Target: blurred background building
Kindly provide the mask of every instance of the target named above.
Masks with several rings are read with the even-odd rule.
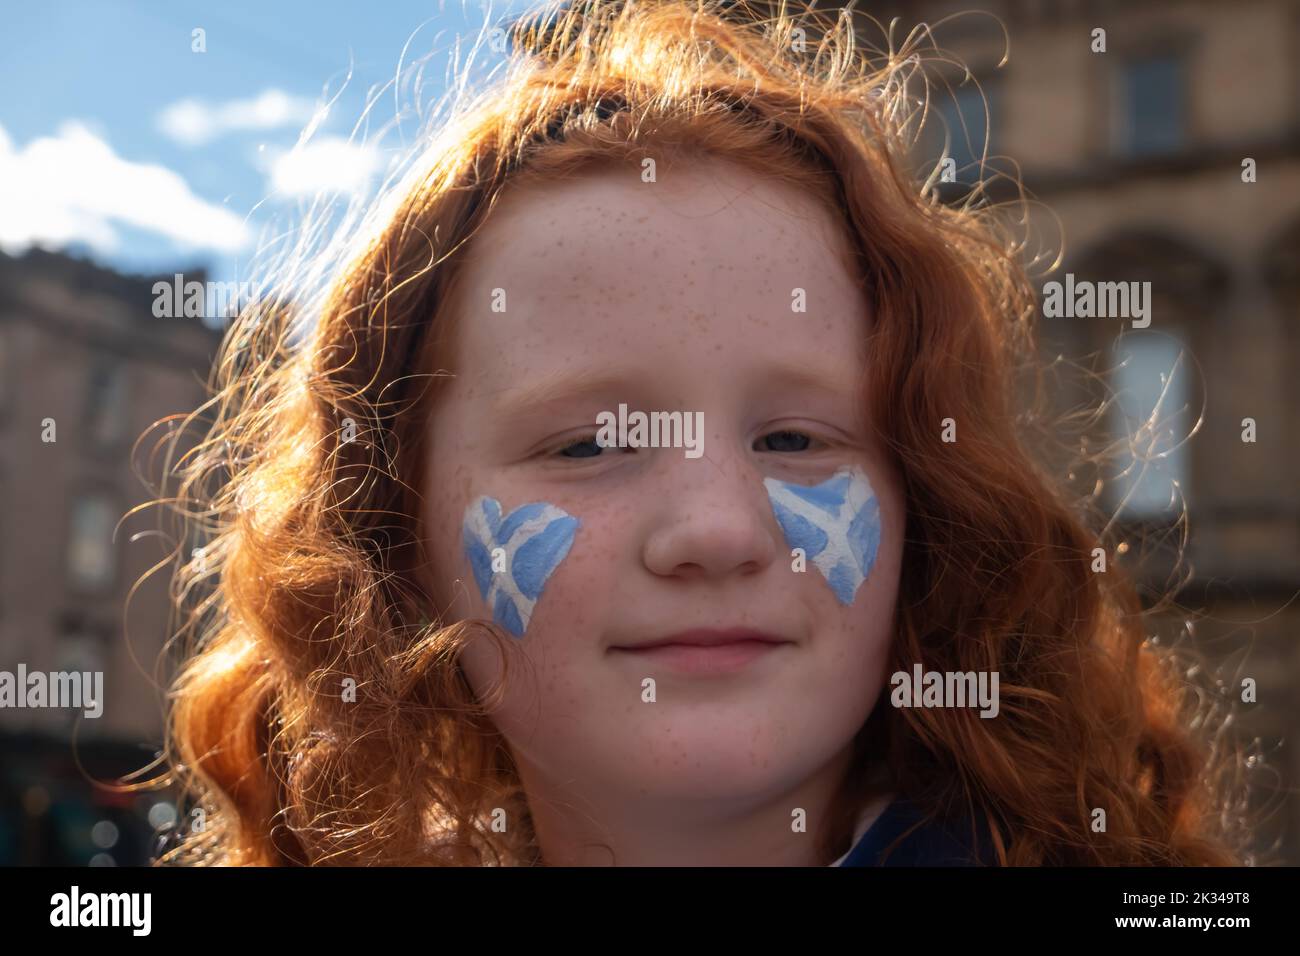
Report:
[[[1150,327],[1112,318],[1040,319],[1042,352],[1058,363],[1057,410],[1103,409],[1081,428],[1078,451],[1107,461],[1075,469],[1076,490],[1096,489],[1097,505],[1129,547],[1112,559],[1139,569],[1149,601],[1172,588],[1180,608],[1164,614],[1156,637],[1194,647],[1237,697],[1242,677],[1257,681],[1257,702],[1239,704],[1232,733],[1263,756],[1257,849],[1260,861],[1300,862],[1300,758],[1291,742],[1300,732],[1300,493],[1300,44],[1300,5],[1290,0],[1099,2],[1095,0],[986,0],[980,4],[893,1],[853,5],[865,45],[879,49],[895,16],[895,45],[920,22],[932,26],[936,43],[973,72],[927,66],[936,117],[916,145],[916,170],[924,175],[947,152],[956,174],[940,188],[946,202],[967,202],[977,180],[992,203],[1016,199],[1011,173],[1026,186],[1032,232],[1064,257],[1049,274],[1039,262],[1035,279],[1152,283]],[[131,445],[155,420],[197,407],[217,336],[199,320],[153,318],[151,279],[123,276],[76,259],[36,252],[0,260],[0,484],[6,504],[0,536],[0,669],[103,669],[108,700],[101,720],[72,720],[67,711],[0,711],[0,863],[144,862],[152,827],[169,819],[167,799],[120,796],[88,785],[142,767],[161,742],[161,699],[152,673],[169,627],[165,573],[150,579],[122,615],[127,589],[172,546],[158,538],[126,539],[159,526],[153,512],[113,526],[148,494],[132,471]],[[57,420],[57,443],[41,442],[41,420]],[[1255,441],[1242,441],[1246,418],[1254,423]]]
[[[1064,254],[1050,275],[1037,266],[1039,291],[1046,281],[1151,282],[1150,327],[1115,318],[1040,318],[1041,347],[1047,360],[1060,356],[1057,412],[1101,406],[1103,413],[1078,436],[1085,455],[1107,453],[1109,462],[1074,474],[1077,490],[1097,487],[1097,503],[1129,550],[1112,558],[1138,569],[1147,601],[1171,592],[1180,607],[1164,614],[1154,637],[1197,650],[1239,703],[1233,730],[1260,788],[1255,805],[1258,859],[1300,863],[1300,755],[1291,742],[1300,737],[1300,323],[1300,4],[1288,0],[1105,2],[1082,0],[1014,0],[978,4],[983,12],[942,20],[973,5],[942,2],[866,4],[882,24],[899,15],[902,35],[919,21],[934,25],[937,43],[972,70],[973,83],[958,70],[929,72],[952,86],[933,90],[942,119],[918,145],[922,166],[941,153],[945,125],[958,172],[944,197],[958,203],[982,177],[992,203],[1016,200],[1012,180],[990,178],[1000,171],[1024,182],[1034,233]],[[1245,677],[1257,683],[1256,703],[1239,702]],[[1243,441],[1248,418],[1255,428],[1254,442]],[[1104,30],[1105,52],[1097,51],[1097,28]],[[980,175],[986,136],[988,165]]]
[[[131,586],[170,549],[156,533],[164,524],[154,511],[126,514],[151,496],[136,471],[148,475],[151,440],[132,455],[136,440],[158,420],[195,410],[205,398],[203,385],[220,336],[197,318],[155,318],[153,279],[124,276],[79,259],[33,249],[19,259],[0,255],[0,485],[5,503],[0,536],[0,668],[13,673],[20,661],[31,671],[104,672],[103,716],[86,719],[80,709],[3,709],[0,719],[0,864],[143,864],[153,824],[165,822],[170,811],[165,796],[134,796],[92,786],[94,780],[110,783],[147,765],[162,742],[161,697],[155,687],[155,671],[170,623],[166,573],[155,575],[125,604]],[[203,273],[190,271],[184,277],[203,282]]]

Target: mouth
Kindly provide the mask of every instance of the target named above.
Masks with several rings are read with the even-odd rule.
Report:
[[[770,656],[782,647],[793,645],[792,641],[752,629],[742,628],[723,629],[694,629],[631,645],[612,646],[610,650],[619,656],[640,662],[643,666],[668,669],[682,674],[715,675],[733,673],[756,661]]]

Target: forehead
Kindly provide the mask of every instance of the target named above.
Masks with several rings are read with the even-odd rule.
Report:
[[[568,179],[529,184],[504,193],[484,227],[473,237],[452,307],[457,325],[456,371],[497,390],[524,379],[580,369],[594,363],[670,363],[676,368],[691,356],[729,364],[761,359],[765,353],[780,352],[784,365],[803,357],[820,366],[852,364],[866,331],[866,306],[856,279],[847,267],[849,240],[839,216],[811,192],[722,160],[702,159],[660,168],[658,182],[643,182],[637,165],[598,167]]]

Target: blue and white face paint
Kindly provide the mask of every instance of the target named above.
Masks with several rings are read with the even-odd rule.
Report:
[[[463,525],[463,546],[481,595],[491,609],[493,620],[518,639],[523,636],[546,582],[570,549],[579,525],[578,520],[556,506],[542,502],[524,504],[503,517],[500,502],[490,497],[480,497],[467,508]],[[501,552],[500,570],[494,570],[494,551],[499,548]]]
[[[820,485],[805,486],[769,478],[764,480],[778,522],[790,547],[801,549],[824,576],[840,602],[849,606],[874,564],[881,537],[880,505],[866,476],[859,468],[844,467]]]

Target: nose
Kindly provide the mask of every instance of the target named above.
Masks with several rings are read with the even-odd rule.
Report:
[[[665,470],[672,473],[663,484],[656,523],[645,542],[643,559],[647,568],[656,575],[689,579],[701,579],[757,573],[772,563],[778,554],[777,525],[759,472],[739,455],[722,460],[713,455],[697,459],[676,458]]]

